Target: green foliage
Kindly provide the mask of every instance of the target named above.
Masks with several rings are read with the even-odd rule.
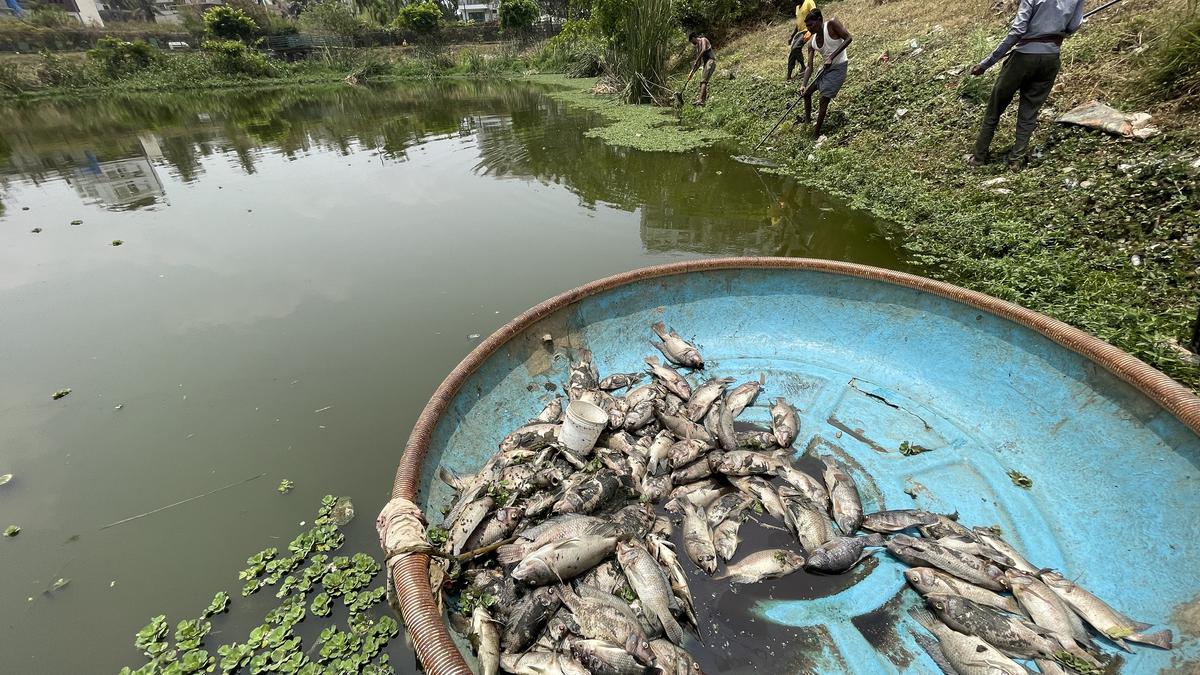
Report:
[[[534,0],[500,0],[499,9],[500,24],[506,30],[521,32],[529,30],[540,15],[540,9]]]
[[[391,25],[396,28],[413,32],[422,35],[429,35],[436,32],[440,29],[443,18],[442,11],[435,2],[426,1],[409,4],[400,9]]]
[[[221,40],[234,40],[243,41],[247,40],[258,31],[258,26],[252,18],[242,9],[225,5],[219,5],[208,10],[204,13],[203,18],[205,33]]]
[[[14,525],[10,525],[3,531],[3,536],[8,537],[15,537],[20,533],[21,529],[19,526]]]
[[[294,482],[286,478],[281,480],[276,490],[282,494],[290,492],[294,487]]]
[[[262,54],[241,42],[234,40],[205,40],[202,44],[202,48],[215,72],[224,75],[258,77],[270,76],[273,72],[272,63]]]
[[[1200,94],[1200,16],[1193,16],[1191,19],[1179,25],[1169,34],[1163,38],[1153,56],[1152,64],[1148,72],[1152,83],[1163,93],[1171,97],[1194,96]],[[1192,107],[1198,107],[1193,100]]]
[[[677,22],[686,29],[707,33],[724,28],[742,18],[743,12],[754,6],[753,3],[743,3],[736,0],[675,0],[674,9]]]
[[[68,13],[57,7],[49,6],[36,7],[28,13],[26,20],[32,25],[47,28],[60,28],[77,27],[80,25],[78,21]]]
[[[564,23],[560,33],[546,41],[538,56],[539,62],[545,69],[562,72],[571,77],[596,77],[602,73],[606,43],[599,30],[597,21],[593,18],[588,19],[573,19]]]
[[[312,31],[333,34],[352,38],[360,36],[369,29],[368,24],[356,13],[344,3],[339,0],[321,0],[310,5],[300,14],[300,22],[302,26]]]
[[[625,96],[628,101],[637,103],[669,98],[670,92],[665,85],[667,60],[678,29],[673,19],[670,0],[603,0],[596,5],[597,18],[602,32],[607,36],[612,47],[610,58],[615,73],[625,87]]]
[[[110,77],[117,78],[147,69],[159,61],[161,54],[158,49],[139,39],[131,42],[104,36],[97,41],[95,47],[87,52],[87,58],[96,64]]]
[[[427,538],[432,545],[436,546],[440,546],[444,544],[448,541],[449,534],[447,530],[443,528],[435,526],[433,526],[427,529]]]

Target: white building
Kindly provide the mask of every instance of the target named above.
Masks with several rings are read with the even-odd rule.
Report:
[[[498,6],[498,1],[494,2],[474,2],[460,3],[457,12],[460,19],[464,21],[479,23],[495,21],[499,21]]]

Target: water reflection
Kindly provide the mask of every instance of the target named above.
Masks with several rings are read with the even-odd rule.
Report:
[[[266,154],[294,160],[310,156],[368,153],[383,163],[407,162],[415,146],[447,139],[462,139],[477,154],[472,171],[479,176],[528,180],[566,187],[590,210],[600,204],[639,213],[641,237],[647,251],[859,258],[864,248],[891,251],[881,240],[876,223],[786,179],[734,161],[720,149],[677,155],[608,147],[582,133],[602,120],[546,97],[544,88],[516,83],[448,81],[419,85],[361,88],[343,86],[187,95],[159,95],[26,103],[9,112],[11,123],[0,135],[4,177],[35,183],[59,177],[71,184],[84,202],[117,211],[170,207],[161,172],[184,185],[203,180],[205,159],[223,155],[245,175],[256,174]],[[881,262],[895,263],[890,253]]]

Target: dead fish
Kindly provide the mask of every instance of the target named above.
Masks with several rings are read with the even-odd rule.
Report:
[[[562,420],[563,407],[562,398],[557,397],[545,405],[542,411],[529,421],[527,425],[540,424],[557,424]]]
[[[636,440],[629,433],[622,431],[616,431],[605,434],[598,439],[598,445],[611,449],[619,451],[626,455],[639,454],[644,455],[644,449],[636,446]]]
[[[592,353],[589,349],[583,349],[578,352],[579,362],[574,362],[570,365],[566,390],[575,393],[572,400],[584,391],[595,389],[599,386],[599,377],[598,372],[593,362]]]
[[[607,520],[585,515],[569,514],[551,518],[520,533],[516,542],[500,546],[497,550],[497,561],[502,565],[506,566],[518,563],[530,553],[549,543],[590,534],[610,534],[613,527]]]
[[[717,563],[715,547],[712,538],[712,534],[708,526],[706,514],[704,507],[697,507],[686,501],[682,505],[684,513],[683,532],[685,552],[695,565],[711,575],[715,572]]]
[[[939,570],[928,567],[912,567],[904,571],[905,578],[921,596],[933,593],[947,593],[960,595],[980,604],[986,605],[1015,614],[1021,614],[1021,610],[1014,598],[1003,596],[960,579]]]
[[[655,511],[653,507],[647,504],[634,503],[623,507],[610,516],[610,524],[621,539],[642,540],[649,531],[656,519]]]
[[[934,593],[925,596],[927,604],[947,626],[959,632],[978,637],[1013,658],[1053,658],[1057,646],[1047,638],[1045,630],[1011,615],[1005,614],[957,595]]]
[[[655,400],[651,399],[634,404],[625,415],[623,423],[623,428],[627,431],[631,432],[636,431],[646,426],[654,419],[655,405]]]
[[[804,566],[805,561],[803,557],[791,551],[784,549],[768,549],[749,554],[739,562],[729,565],[724,572],[713,578],[720,579],[728,578],[734,584],[747,584],[756,583],[762,580],[778,578],[787,575],[800,569]]]
[[[734,425],[732,412],[726,401],[719,401],[714,404],[714,410],[716,414],[715,433],[721,448],[727,451],[738,450],[738,441]],[[714,416],[710,413],[709,417]]]
[[[506,652],[501,655],[500,664],[504,671],[516,675],[590,675],[590,671],[573,658],[561,654],[556,651],[541,650],[521,653],[512,653]]]
[[[686,649],[683,649],[664,639],[651,640],[651,648],[656,658],[656,666],[663,675],[703,675],[702,669]]]
[[[713,531],[713,537],[714,547],[720,559],[726,562],[733,558],[740,543],[739,529],[743,521],[739,518],[735,517],[722,521]]]
[[[631,409],[641,403],[654,401],[663,398],[666,392],[660,384],[652,382],[633,389],[628,392],[624,398],[629,404]]]
[[[748,431],[735,434],[736,440],[739,447],[746,447],[761,450],[769,450],[777,447],[775,437],[773,433],[769,431]]]
[[[656,410],[672,416],[680,416],[686,405],[686,400],[674,393],[669,392],[660,399],[657,403]]]
[[[736,517],[745,509],[751,506],[755,501],[753,497],[739,491],[720,496],[711,506],[707,506],[707,522],[710,528],[715,528],[727,519]]]
[[[575,488],[565,491],[552,508],[554,513],[591,513],[607,502],[613,497],[618,494],[622,486],[621,479],[609,472],[598,472]]]
[[[938,640],[941,653],[958,675],[1030,675],[1026,669],[980,638],[972,635],[967,635],[952,629],[925,610],[914,610],[910,613],[918,623],[931,632]]]
[[[765,382],[765,377],[761,375],[759,381],[753,381],[745,383],[733,389],[726,395],[725,404],[729,409],[731,416],[735,419],[743,412],[746,407],[750,406],[761,391]]]
[[[643,478],[639,487],[639,493],[647,500],[653,503],[657,503],[664,499],[671,491],[673,487],[672,480],[672,474],[668,473],[658,476],[654,476],[648,473]]]
[[[728,476],[742,476],[768,474],[773,474],[786,460],[786,454],[782,452],[769,454],[748,450],[736,450],[725,453],[720,463],[715,467],[718,472]]]
[[[735,380],[727,378],[712,378],[697,387],[688,401],[684,409],[685,416],[693,422],[699,422],[707,413],[715,401],[719,400],[725,389]]]
[[[671,445],[668,451],[669,464],[671,469],[676,469],[691,463],[697,459],[709,449],[709,445],[702,440],[694,439],[687,439],[677,442]]]
[[[625,420],[629,410],[628,404],[622,399],[615,399],[612,408],[608,411],[609,417],[608,430],[618,431],[623,429]]]
[[[463,550],[473,551],[497,542],[507,537],[514,532],[524,516],[524,509],[516,507],[502,507],[480,524],[465,542]]]
[[[788,516],[783,502],[777,493],[768,482],[756,476],[738,477],[729,477],[730,482],[742,492],[755,498],[763,507],[766,512],[781,521],[787,522]]]
[[[621,646],[641,663],[651,667],[654,663],[654,656],[644,631],[637,618],[630,609],[619,600],[613,603],[577,595],[566,586],[559,586],[557,591],[561,600],[576,621],[582,635],[586,638],[604,640]]]
[[[865,515],[862,524],[862,529],[883,533],[891,533],[898,532],[915,527],[926,525],[931,525],[937,522],[937,515],[926,511],[913,509],[882,511]]]
[[[680,439],[693,439],[703,441],[709,449],[715,447],[715,440],[704,427],[684,417],[668,414],[660,410],[655,411],[656,418],[664,428]]]
[[[644,377],[644,373],[638,372],[633,373],[618,373],[610,375],[599,381],[599,388],[607,391],[611,391],[629,387],[641,381]]]
[[[777,399],[770,409],[772,431],[779,446],[783,448],[789,448],[797,437],[799,428],[799,420],[795,408],[788,403],[782,397]]]
[[[617,545],[617,558],[623,569],[631,587],[641,601],[642,607],[652,624],[657,623],[669,639],[676,644],[683,645],[683,632],[670,610],[670,601],[673,596],[669,580],[657,561],[641,544],[630,542],[622,542]]]
[[[472,643],[475,649],[481,675],[495,675],[499,672],[500,662],[500,631],[498,623],[494,620],[483,606],[477,604],[472,613],[470,633]]]
[[[709,477],[714,473],[713,460],[713,455],[720,455],[719,451],[714,451],[697,459],[690,464],[679,468],[672,472],[672,483],[676,485],[690,483]]]
[[[1167,629],[1154,633],[1144,633],[1154,625],[1131,619],[1113,608],[1096,596],[1056,572],[1050,571],[1042,571],[1039,578],[1089,624],[1127,651],[1131,651],[1123,640],[1127,640],[1147,644],[1164,649],[1172,649],[1172,632]]]
[[[984,542],[980,540],[951,535],[939,538],[935,540],[940,545],[982,558],[989,560],[1002,567],[1009,568],[1015,567],[1015,561],[996,550]]]
[[[1014,596],[1026,613],[1035,624],[1051,632],[1063,649],[1094,666],[1099,666],[1099,662],[1083,649],[1098,650],[1096,646],[1089,636],[1080,619],[1055,592],[1034,576],[1016,571],[1010,570],[1007,575]]]
[[[517,652],[524,651],[531,645],[561,604],[552,587],[545,586],[534,589],[520,598],[513,606],[507,617],[501,637],[501,643],[505,652]]]
[[[1007,543],[1002,537],[981,528],[973,528],[972,532],[982,541],[1009,559],[1013,567],[1026,573],[1036,575],[1040,570],[1028,562],[1016,548]]]
[[[680,563],[673,546],[668,540],[657,536],[651,536],[646,539],[647,549],[662,566],[667,575],[673,593],[683,607],[685,614],[694,628],[698,626],[695,613],[694,600],[687,582],[687,575]]]
[[[864,550],[868,546],[883,546],[883,539],[878,533],[866,536],[858,537],[836,537],[813,550],[809,551],[805,566],[807,570],[831,574],[839,574],[850,569],[863,559],[869,556],[872,552]]]
[[[519,449],[534,450],[539,450],[557,441],[562,426],[558,424],[539,423],[524,426],[511,433],[502,440],[499,447],[500,451],[506,451]]]
[[[446,526],[449,535],[446,546],[451,554],[456,555],[461,553],[468,539],[491,510],[494,504],[493,498],[485,496],[469,503],[457,518]]]
[[[668,331],[662,321],[652,325],[652,329],[662,342],[651,342],[668,360],[677,365],[695,369],[704,369],[704,361],[697,348],[683,339],[672,330]]]
[[[780,488],[782,502],[786,511],[786,517],[783,519],[804,550],[810,553],[835,538],[833,523],[825,511],[798,493],[791,494],[786,486]]]
[[[599,460],[603,466],[617,476],[624,477],[632,475],[632,469],[628,458],[621,452],[605,448],[596,447],[593,451],[594,457]]]
[[[648,449],[648,472],[652,475],[659,476],[669,471],[670,467],[668,459],[670,451],[674,443],[672,436],[669,432],[664,431],[655,436]]]
[[[674,527],[670,519],[662,516],[656,516],[650,528],[649,534],[668,539],[672,536]]]
[[[647,672],[647,668],[622,647],[607,641],[587,639],[571,639],[569,645],[571,654],[593,675],[640,675]]]
[[[683,400],[688,400],[691,396],[691,388],[681,375],[673,369],[669,367],[661,365],[657,359],[653,357],[647,357],[645,361],[651,374],[659,379],[663,386],[670,392],[678,396]]]
[[[950,516],[935,514],[937,517],[937,522],[933,524],[919,527],[919,531],[923,537],[935,540],[944,536],[958,535],[968,537],[978,537],[973,531],[961,525],[957,522],[957,513]]]
[[[573,582],[577,592],[584,593],[582,589],[585,586],[609,595],[614,595],[627,585],[627,579],[624,572],[616,560],[609,559],[594,568],[578,578]]]
[[[613,552],[616,542],[616,536],[583,535],[578,537],[549,543],[528,554],[513,570],[511,576],[516,580],[531,586],[539,586],[559,582],[579,575],[587,571]]]
[[[795,468],[787,463],[781,463],[776,469],[775,473],[799,493],[819,507],[827,511],[830,507],[829,495],[823,483],[812,476]]]
[[[898,533],[886,544],[890,553],[911,566],[933,566],[966,581],[990,590],[997,591],[1007,590],[1008,583],[1001,570],[993,564],[955,550],[946,548],[928,540],[918,539]]]
[[[853,480],[840,464],[830,458],[821,458],[825,465],[824,478],[831,502],[831,513],[835,522],[844,535],[853,535],[859,528],[863,519],[863,509],[857,488]]]

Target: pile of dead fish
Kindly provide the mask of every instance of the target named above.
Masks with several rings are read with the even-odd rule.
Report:
[[[564,406],[559,398],[507,437],[475,476],[457,476],[441,469],[438,476],[458,492],[434,543],[462,563],[435,565],[434,588],[458,595],[451,624],[471,638],[482,673],[700,673],[700,667],[684,647],[686,629],[702,640],[685,569],[671,541],[676,522],[681,522],[683,547],[689,562],[715,578],[745,585],[803,570],[821,574],[844,574],[882,547],[911,567],[904,574],[932,610],[913,615],[937,640],[923,634],[917,638],[947,673],[1027,673],[1013,658],[1034,660],[1042,672],[1089,671],[1099,664],[1099,652],[1083,622],[1125,649],[1129,640],[1170,648],[1170,632],[1147,634],[1147,625],[1130,620],[1060,574],[1033,566],[991,530],[966,528],[951,517],[913,509],[864,514],[857,487],[843,464],[825,456],[819,478],[794,467],[791,460],[800,422],[795,409],[780,397],[770,405],[771,430],[735,431],[734,422],[764,388],[763,378],[735,386],[732,378],[712,378],[693,388],[678,370],[647,357],[647,372],[620,373],[601,378],[585,349],[572,362],[564,388],[570,400],[586,400],[609,412],[608,428],[591,451],[580,457],[557,443]],[[778,520],[795,538],[798,550],[774,549],[754,552],[729,565],[740,543],[739,528],[746,519]],[[698,372],[705,364],[697,348],[658,323],[656,346],[673,365]]]

